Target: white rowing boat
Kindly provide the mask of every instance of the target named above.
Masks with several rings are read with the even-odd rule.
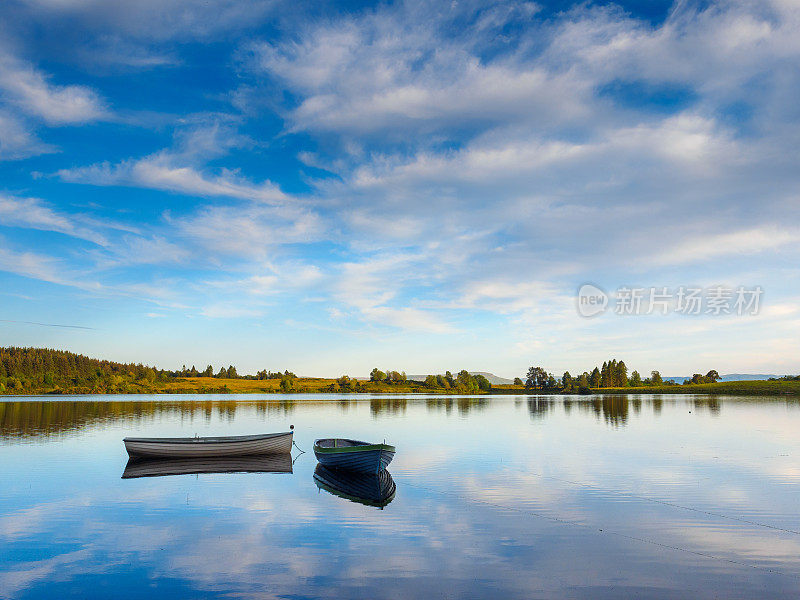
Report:
[[[124,438],[125,449],[131,457],[214,457],[247,456],[269,454],[290,453],[293,439],[293,431],[277,433],[256,435],[217,437],[171,438]]]

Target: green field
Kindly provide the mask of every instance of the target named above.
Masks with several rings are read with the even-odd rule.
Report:
[[[778,380],[774,381],[762,380],[755,381],[742,381],[722,382],[703,384],[629,387],[597,388],[590,389],[590,393],[595,394],[704,394],[742,396],[752,395],[763,396],[800,396],[800,381],[792,381]],[[522,386],[505,385],[493,386],[492,393],[496,394],[509,393],[530,393],[561,394],[559,390],[549,391],[545,390],[529,391]]]
[[[184,393],[189,394],[226,393],[237,394],[267,394],[284,393],[280,388],[280,380],[274,379],[269,380],[186,377],[160,382],[133,381],[118,389],[105,390],[77,388],[69,389],[44,387],[15,392],[8,390],[3,395],[94,393],[152,394]],[[800,381],[747,381],[721,382],[710,384],[596,388],[590,389],[589,394],[703,394],[737,396],[800,396]],[[437,388],[432,389],[419,382],[409,381],[398,383],[359,381],[353,389],[336,389],[336,380],[324,378],[296,378],[291,393],[328,393],[332,392],[380,394],[422,394],[463,395],[462,391]],[[505,385],[495,385],[490,394],[551,395],[562,395],[560,390],[530,390],[523,386]]]

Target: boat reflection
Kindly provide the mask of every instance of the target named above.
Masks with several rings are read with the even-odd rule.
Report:
[[[383,470],[377,473],[367,474],[328,468],[318,463],[313,476],[314,480],[318,487],[332,494],[360,504],[382,508],[389,504],[395,498],[396,486],[389,471]]]
[[[155,477],[175,475],[223,473],[293,473],[292,459],[289,453],[267,455],[236,457],[184,458],[161,459],[157,458],[130,458],[122,475],[122,479],[146,477]]]

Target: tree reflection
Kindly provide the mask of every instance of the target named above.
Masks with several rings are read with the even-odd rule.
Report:
[[[542,398],[530,398],[527,402],[528,411],[532,419],[542,419],[551,411],[555,404],[554,400]]]
[[[441,398],[430,398],[426,399],[426,406],[429,411],[440,411],[444,410],[446,414],[450,414],[455,406],[459,414],[463,416],[467,415],[473,410],[481,410],[488,406],[490,401],[484,398],[468,397],[443,397]]]
[[[720,401],[716,398],[699,398],[694,400],[693,404],[696,410],[698,411],[703,408],[707,408],[712,415],[719,415],[721,411],[721,405]]]
[[[215,414],[220,420],[233,421],[237,410],[254,408],[259,416],[290,414],[294,409],[294,401],[282,399],[273,401],[194,400],[172,401],[46,401],[0,402],[0,439],[10,439],[30,437],[45,437],[65,434],[99,426],[124,424],[135,425],[167,416],[178,417],[182,420],[204,419],[207,423]]]
[[[377,416],[383,413],[392,414],[405,413],[407,406],[407,400],[403,398],[374,398],[370,400],[370,410],[373,416]]]
[[[605,395],[601,397],[595,397],[590,401],[592,409],[597,418],[603,417],[605,422],[615,427],[624,426],[627,422],[629,411],[629,401],[627,396],[621,395]]]

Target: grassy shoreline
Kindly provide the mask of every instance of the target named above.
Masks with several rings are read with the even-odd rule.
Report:
[[[46,389],[25,390],[12,394],[8,389],[0,396],[12,398],[16,396],[95,394],[109,395],[118,394],[282,394],[279,380],[228,379],[199,377],[187,377],[159,383],[134,382],[128,385],[126,389],[113,392],[100,392],[86,388]],[[695,394],[737,396],[800,396],[800,381],[738,381],[707,384],[601,388],[589,389],[589,395],[624,394],[668,394],[672,395]],[[408,381],[403,383],[359,382],[358,389],[342,390],[338,393],[359,394],[421,394],[451,396],[464,396],[462,391],[426,387],[422,382]],[[290,394],[308,394],[331,393],[330,387],[336,380],[321,378],[298,378]],[[496,385],[488,392],[478,392],[470,395],[480,396],[505,394],[520,395],[565,395],[561,390],[544,390],[528,389],[523,386],[505,385]]]
[[[700,384],[602,388],[591,388],[588,394],[669,394],[673,395],[690,394],[724,395],[731,396],[748,396],[752,395],[761,396],[800,396],[800,381],[770,380],[754,380],[750,381],[735,381]],[[526,392],[524,387],[518,386],[501,386],[493,386],[492,393],[527,393],[555,395],[564,395],[560,390],[542,390]]]

